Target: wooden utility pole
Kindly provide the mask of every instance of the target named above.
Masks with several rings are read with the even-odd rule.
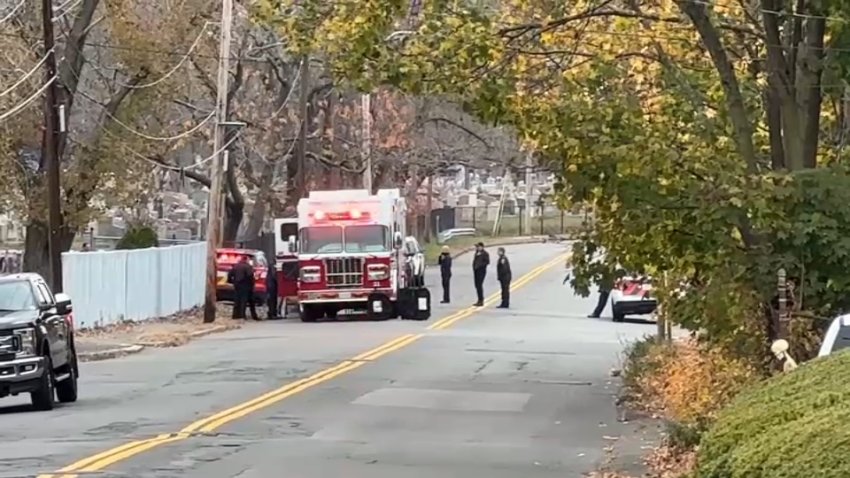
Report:
[[[428,178],[428,185],[426,203],[426,229],[424,239],[426,243],[431,243],[432,230],[433,222],[432,224],[433,200],[434,189],[433,185],[434,175],[435,174],[431,173]]]
[[[216,252],[221,240],[221,218],[223,209],[221,200],[224,168],[221,163],[223,146],[225,142],[225,130],[227,118],[227,106],[232,17],[232,0],[222,0],[220,45],[217,84],[217,100],[216,123],[214,135],[214,156],[211,166],[211,185],[208,203],[208,225],[206,241],[207,247],[207,275],[204,311],[204,322],[213,322],[216,317],[216,283],[217,279]]]
[[[362,125],[362,148],[361,152],[364,164],[363,179],[363,187],[371,193],[372,191],[372,177],[371,132],[372,121],[371,108],[371,94],[362,94],[361,99]]]
[[[42,159],[45,165],[47,174],[48,216],[48,245],[50,274],[49,281],[54,292],[62,292],[62,273],[60,236],[62,228],[62,221],[60,195],[60,160],[58,156],[58,134],[59,120],[57,110],[57,71],[53,22],[53,9],[52,0],[42,0],[42,16],[44,49],[46,57],[45,66],[45,80],[49,85],[45,92],[44,107],[44,127],[42,149]]]
[[[525,187],[526,191],[525,210],[520,213],[525,214],[525,230],[519,232],[522,234],[531,235],[532,226],[531,223],[532,212],[531,205],[531,198],[533,191],[533,181],[534,177],[532,172],[533,160],[533,153],[529,151],[526,158],[525,177]]]
[[[306,196],[306,186],[307,182],[306,165],[306,150],[307,138],[309,130],[309,95],[310,91],[309,62],[309,57],[304,55],[301,61],[299,77],[300,81],[299,111],[300,119],[300,127],[297,140],[296,159],[297,163],[296,182],[296,193],[299,198]]]

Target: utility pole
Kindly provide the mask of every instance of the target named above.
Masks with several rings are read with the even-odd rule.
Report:
[[[532,172],[533,162],[533,154],[530,150],[526,157],[525,179],[526,193],[525,209],[523,212],[526,217],[525,226],[525,235],[531,235],[531,210],[532,212],[531,203],[531,196],[533,192],[533,179],[534,177]]]
[[[361,99],[362,125],[362,149],[361,153],[365,167],[363,174],[363,187],[371,193],[372,191],[372,180],[373,176],[372,171],[371,136],[372,119],[371,110],[371,94],[362,94]]]
[[[221,150],[225,141],[225,132],[227,117],[227,106],[232,16],[232,0],[222,0],[220,46],[217,85],[217,100],[216,123],[214,135],[214,156],[211,166],[211,185],[208,203],[208,227],[206,240],[207,248],[207,276],[204,309],[204,322],[209,323],[214,321],[216,317],[216,282],[217,278],[216,259],[216,250],[220,244],[221,230],[223,170]]]
[[[44,127],[42,149],[42,159],[46,167],[47,176],[48,214],[48,245],[50,274],[49,281],[54,292],[62,292],[62,272],[60,235],[62,228],[62,222],[60,196],[60,171],[58,153],[58,138],[60,122],[57,111],[57,67],[56,63],[52,0],[42,0],[43,43],[46,56],[45,67],[45,81],[50,83],[45,93],[44,107]]]
[[[309,57],[304,55],[301,61],[299,77],[300,81],[299,111],[300,119],[300,127],[297,142],[296,158],[297,162],[296,183],[296,193],[299,198],[306,196],[306,186],[307,182],[306,167],[306,151],[307,137],[309,130],[309,100],[310,87],[309,68]]]

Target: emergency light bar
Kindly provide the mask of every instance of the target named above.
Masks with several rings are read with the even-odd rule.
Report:
[[[312,213],[312,217],[317,221],[323,221],[327,220],[331,221],[340,220],[362,220],[370,218],[370,213],[361,211],[358,209],[352,209],[347,211],[327,212],[319,210]]]

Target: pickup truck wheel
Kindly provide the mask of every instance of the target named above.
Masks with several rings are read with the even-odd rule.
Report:
[[[34,408],[40,411],[48,411],[54,409],[55,399],[55,389],[54,374],[51,360],[48,356],[45,361],[45,370],[40,380],[40,385],[38,390],[31,393],[31,401]]]
[[[77,374],[76,357],[74,357],[70,367],[69,368],[69,376],[64,380],[60,382],[56,385],[56,391],[59,402],[64,403],[69,403],[77,401],[78,391],[78,383]]]

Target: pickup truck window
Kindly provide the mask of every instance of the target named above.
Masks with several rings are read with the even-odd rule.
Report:
[[[7,282],[0,282],[0,312],[5,311],[11,311],[32,310],[36,309],[35,297],[32,287],[28,281],[11,281]]]
[[[42,305],[50,305],[54,304],[54,300],[53,296],[48,287],[44,283],[38,282],[36,286],[39,296],[39,300]]]

